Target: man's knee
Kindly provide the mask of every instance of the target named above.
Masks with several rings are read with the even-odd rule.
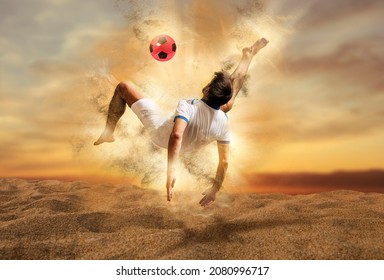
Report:
[[[132,86],[132,83],[130,82],[119,82],[118,86],[117,84],[117,89],[122,93],[129,92]]]
[[[129,81],[123,81],[125,82],[120,82],[117,86],[117,90],[122,98],[125,100],[129,107],[135,102],[140,99],[144,97],[143,96],[138,88],[136,88],[133,82]]]

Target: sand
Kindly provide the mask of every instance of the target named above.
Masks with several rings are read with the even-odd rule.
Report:
[[[128,185],[92,184],[81,182],[64,182],[53,180],[0,179],[0,259],[131,259],[317,259],[384,259],[384,194],[349,191],[345,190],[303,195],[267,194],[233,194],[222,191],[214,205],[205,209],[198,205],[200,194],[175,189],[175,200],[169,204],[166,200],[164,189],[156,191]]]

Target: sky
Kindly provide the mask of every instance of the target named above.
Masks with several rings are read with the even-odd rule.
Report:
[[[375,0],[362,1],[354,0],[326,1],[317,0],[269,1],[231,0],[140,1],[118,0],[77,1],[73,0],[0,0],[0,177],[59,178],[116,182],[123,179],[138,184],[161,184],[165,177],[166,152],[153,147],[135,116],[128,110],[119,124],[116,143],[93,146],[104,125],[107,106],[117,82],[123,80],[132,80],[171,116],[179,98],[201,97],[201,88],[210,80],[213,72],[221,69],[233,71],[243,47],[249,46],[260,37],[266,37],[271,43],[255,57],[251,65],[246,83],[229,115],[233,132],[230,167],[227,182],[230,186],[243,185],[259,173],[290,173],[301,172],[322,173],[384,169],[384,62],[383,1]],[[216,169],[217,153],[214,144],[201,151],[183,157],[179,172],[184,185],[206,184]],[[168,62],[157,62],[149,55],[149,41],[158,34],[168,34],[175,39],[177,46],[176,56]]]

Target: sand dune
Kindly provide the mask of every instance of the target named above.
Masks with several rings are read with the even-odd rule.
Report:
[[[0,179],[0,259],[7,259],[384,259],[384,194],[349,191],[336,191],[305,195],[263,194],[233,194],[222,192],[213,207],[203,208],[198,205],[200,194],[175,190],[175,200],[171,203],[166,202],[164,190],[155,191],[127,185],[90,184],[82,182],[67,182],[44,180]]]

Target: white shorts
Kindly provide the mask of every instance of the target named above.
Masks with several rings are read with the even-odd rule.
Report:
[[[163,115],[157,104],[151,100],[146,98],[144,98],[139,100],[132,104],[131,109],[137,116],[143,125],[148,131],[153,142],[160,147],[167,148],[167,144],[172,127],[169,123],[169,118]]]
[[[166,118],[164,118],[160,112],[158,105],[151,100],[146,98],[144,98],[139,100],[132,104],[131,108],[134,113],[135,113],[142,123],[146,129],[153,130],[155,130],[163,124],[166,120]]]

